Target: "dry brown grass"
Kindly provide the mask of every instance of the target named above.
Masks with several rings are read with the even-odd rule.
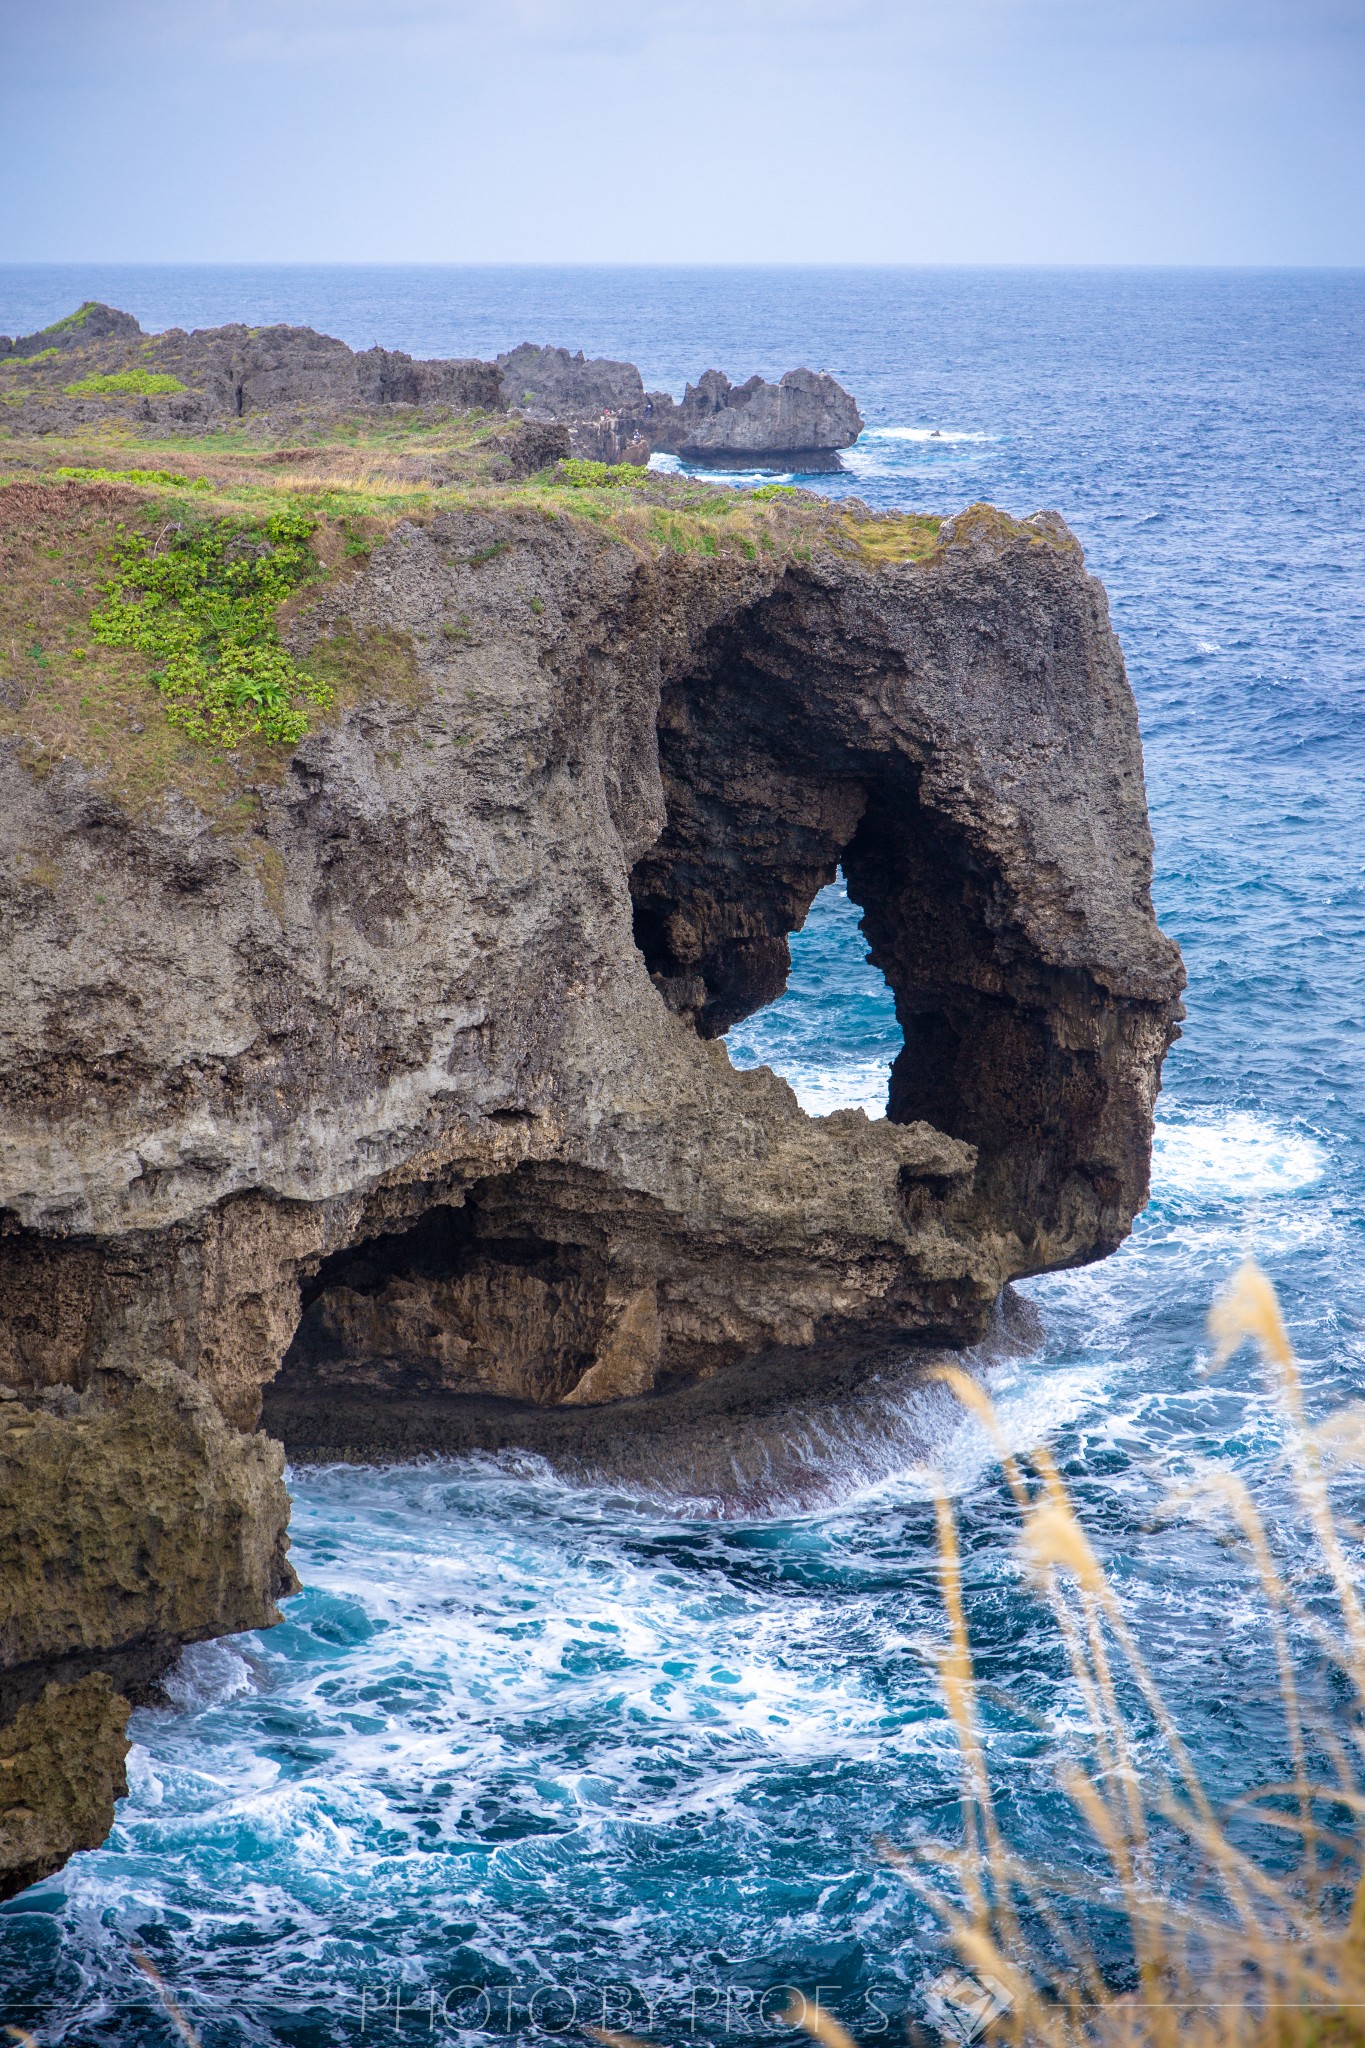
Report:
[[[1335,1621],[1296,1608],[1257,1505],[1239,1476],[1214,1467],[1172,1493],[1171,1511],[1217,1514],[1237,1533],[1266,1604],[1294,1775],[1291,1783],[1248,1790],[1235,1810],[1295,1845],[1289,1872],[1269,1870],[1234,1839],[1233,1810],[1216,1810],[1047,1450],[1009,1458],[985,1394],[961,1371],[942,1376],[995,1438],[1020,1517],[1020,1555],[1054,1615],[1089,1729],[1093,1762],[1061,1769],[1058,1784],[1101,1848],[1128,1922],[1137,1988],[1116,1995],[1055,1877],[1046,1881],[1015,1858],[994,1823],[978,1725],[971,1650],[958,1584],[955,1519],[949,1502],[939,1503],[940,1567],[948,1629],[940,1682],[962,1761],[963,1842],[915,1856],[887,1855],[937,1911],[966,1968],[1005,1987],[1011,2009],[992,2024],[991,2037],[1048,2048],[1084,2042],[1138,2048],[1312,2047],[1365,2043],[1365,1899],[1359,1840],[1339,1819],[1365,1812],[1353,1757],[1365,1695],[1365,1633],[1358,1590],[1327,1490],[1330,1470],[1365,1463],[1365,1409],[1356,1403],[1313,1428],[1306,1417],[1299,1373],[1270,1282],[1249,1263],[1236,1276],[1210,1317],[1217,1368],[1242,1342],[1254,1341],[1287,1430],[1288,1462],[1302,1523],[1334,1595]],[[1315,1731],[1337,1766],[1331,1781],[1309,1782],[1303,1711],[1285,1628],[1290,1619],[1316,1639],[1353,1695],[1339,1728]],[[1120,1703],[1122,1671],[1162,1737],[1165,1774],[1138,1767],[1136,1739]],[[1181,1838],[1203,1865],[1199,1899],[1174,1895],[1163,1884],[1157,1841]],[[1046,1949],[1020,1932],[1024,1921],[1047,1928]],[[1355,1898],[1350,1911],[1331,1910],[1344,1891]]]
[[[924,514],[867,515],[810,492],[768,499],[702,478],[648,474],[638,486],[605,490],[573,489],[551,472],[512,485],[497,478],[498,444],[509,423],[500,416],[464,416],[420,428],[366,420],[304,445],[263,447],[229,434],[136,440],[110,425],[69,438],[0,441],[0,476],[47,477],[56,469],[158,469],[211,489],[195,500],[220,512],[258,514],[299,505],[327,521],[371,522],[375,534],[403,518],[424,519],[443,509],[535,508],[548,516],[579,520],[651,557],[667,551],[686,555],[808,559],[818,549],[832,550],[874,566],[924,560],[935,551],[941,520]],[[168,491],[132,486],[142,499],[167,499]]]

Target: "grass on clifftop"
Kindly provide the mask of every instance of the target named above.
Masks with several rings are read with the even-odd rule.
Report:
[[[91,620],[108,607],[120,549],[135,535],[149,551],[186,510],[184,493],[109,482],[14,482],[0,490],[0,740],[10,740],[31,772],[41,777],[68,760],[94,776],[108,796],[134,815],[174,789],[268,864],[268,852],[252,838],[261,809],[255,789],[284,779],[292,747],[269,739],[258,723],[231,748],[214,738],[193,738],[173,716],[177,705],[156,684],[157,656],[139,645],[97,635]],[[312,686],[290,706],[313,722],[329,716],[318,700],[329,691],[338,707],[378,694],[411,706],[422,696],[414,651],[406,635],[340,626],[319,640],[301,668]],[[344,533],[334,522],[311,535],[310,573],[347,573]],[[298,583],[273,620],[278,631],[293,605],[307,601],[310,584]]]
[[[416,706],[428,689],[406,635],[332,627],[305,657],[289,651],[287,626],[325,585],[357,572],[397,526],[460,510],[577,522],[649,559],[670,553],[743,562],[801,560],[826,550],[871,564],[913,562],[933,555],[940,521],[908,514],[885,520],[781,484],[751,491],[624,466],[569,461],[518,483],[499,476],[514,423],[499,415],[427,416],[406,410],[400,416],[366,414],[307,444],[265,447],[237,433],[156,436],[117,418],[66,436],[0,437],[0,737],[10,735],[37,774],[69,758],[97,775],[110,796],[136,810],[174,788],[229,828],[253,813],[252,787],[286,774],[292,746],[336,704],[378,694]]]
[[[748,560],[785,553],[799,559],[816,547],[857,555],[870,564],[920,560],[933,552],[940,521],[928,515],[872,516],[864,509],[776,483],[743,490],[708,480],[572,458],[521,482],[502,479],[503,447],[515,424],[502,415],[428,415],[410,407],[343,420],[297,445],[261,447],[249,430],[155,437],[128,420],[114,419],[65,440],[0,440],[0,474],[62,475],[202,492],[221,512],[263,515],[294,508],[322,521],[346,518],[385,522],[424,518],[446,509],[533,507],[550,516],[578,517],[645,553],[737,554]],[[23,364],[0,364],[0,375],[24,376]]]
[[[133,647],[153,657],[150,677],[169,704],[168,721],[193,739],[233,749],[251,735],[278,744],[295,745],[308,728],[301,699],[326,707],[333,700],[330,685],[301,668],[282,646],[276,622],[277,606],[318,570],[310,544],[315,522],[298,512],[280,512],[260,523],[238,518],[167,527],[153,540],[138,532],[121,532],[114,551],[115,574],[90,622],[92,635],[109,647]]]

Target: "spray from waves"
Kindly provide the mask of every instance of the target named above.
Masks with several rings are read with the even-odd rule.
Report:
[[[1293,1194],[1321,1180],[1327,1169],[1327,1156],[1320,1142],[1304,1132],[1283,1128],[1246,1110],[1188,1111],[1177,1120],[1159,1119],[1153,1146],[1153,1198],[1158,1200],[1239,1202],[1258,1197]]]
[[[927,1502],[940,1493],[968,1492],[998,1459],[996,1447],[945,1386],[939,1370],[946,1364],[968,1371],[988,1389],[1011,1447],[1023,1450],[1105,1398],[1107,1375],[1103,1363],[1088,1361],[1077,1371],[1037,1372],[1043,1329],[1026,1303],[1011,1293],[982,1345],[954,1354],[889,1348],[873,1360],[818,1353],[804,1363],[706,1382],[617,1415],[591,1447],[475,1454],[431,1462],[431,1467],[556,1488],[599,1502],[602,1512],[661,1514],[674,1523],[763,1525],[828,1514],[870,1500],[889,1487],[901,1501]]]
[[[963,444],[988,444],[1000,440],[999,436],[980,431],[947,430],[934,427],[889,426],[865,429],[860,442],[895,442]]]
[[[780,470],[770,466],[762,468],[723,467],[709,463],[705,465],[691,464],[674,454],[657,450],[650,458],[648,467],[657,474],[686,476],[741,489],[750,489],[769,484],[792,485],[808,474],[823,474],[827,472],[804,472],[797,469]]]
[[[144,1993],[126,1959],[148,1925],[205,2042],[277,2048],[326,2006],[331,2039],[360,2042],[361,1991],[400,1969],[414,1986],[497,1977],[534,1985],[549,1930],[573,1931],[575,1980],[684,1984],[698,1949],[769,1956],[776,1923],[799,1944],[826,1940],[829,1872],[847,1892],[841,1923],[912,1997],[916,1934],[865,1870],[875,1835],[912,1840],[920,1815],[956,1792],[931,1670],[939,1618],[926,1502],[946,1490],[975,1534],[984,1675],[1018,1690],[1036,1721],[992,1734],[1022,1819],[1053,1845],[1055,1750],[1068,1744],[1068,1694],[1038,1650],[994,1479],[997,1446],[919,1363],[899,1359],[832,1401],[806,1394],[739,1428],[703,1472],[682,1462],[696,1447],[680,1439],[665,1482],[572,1475],[529,1457],[294,1473],[296,1555],[307,1587],[270,1635],[188,1652],[173,1680],[175,1713],[137,1716],[129,1798],[108,1849],[78,1862],[68,1880],[70,1942],[82,1964],[69,1998],[87,2040],[110,2039]],[[1008,1447],[1084,1445],[1099,1542],[1106,1500],[1128,1569],[1123,1592],[1157,1642],[1170,1638],[1173,1677],[1192,1712],[1202,1697],[1207,1640],[1259,1670],[1264,1649],[1250,1615],[1189,1535],[1153,1535],[1154,1485],[1139,1463],[1174,1425],[1175,1404],[1211,1398],[1151,1370],[1133,1319],[1174,1233],[1266,1203],[1291,1213],[1316,1200],[1327,1157],[1315,1140],[1236,1110],[1164,1119],[1154,1206],[1130,1246],[1103,1267],[1028,1285],[1045,1322],[964,1359],[990,1391]],[[1275,1428],[1225,1384],[1215,1426],[1239,1431],[1244,1456],[1274,1457]],[[1218,1766],[1227,1736],[1214,1722],[1205,1748]],[[1079,1314],[1058,1312],[1065,1285]]]
[[[842,1109],[859,1108],[871,1119],[885,1118],[889,1084],[890,1058],[883,1054],[831,1063],[793,1059],[780,1069],[807,1115],[821,1117]],[[734,1050],[731,1056],[736,1068],[756,1063]]]

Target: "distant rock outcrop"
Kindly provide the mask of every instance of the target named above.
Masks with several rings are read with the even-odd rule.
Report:
[[[802,369],[787,372],[776,385],[756,375],[736,387],[724,373],[712,368],[687,387],[681,404],[663,391],[646,392],[639,371],[630,363],[571,356],[566,349],[526,345],[498,358],[505,404],[531,418],[568,423],[577,453],[611,461],[642,459],[659,449],[702,461],[787,459],[805,455],[829,456],[857,441],[863,423],[854,398],[831,376]]]
[[[604,413],[635,413],[645,405],[645,390],[639,370],[632,364],[607,358],[587,360],[581,350],[572,355],[566,348],[525,344],[497,357],[504,406],[536,419],[571,420],[594,418]]]
[[[787,372],[776,385],[755,376],[736,388],[721,371],[708,370],[696,384],[687,386],[683,403],[653,422],[654,445],[674,448],[682,455],[705,459],[732,456],[786,456],[834,451],[853,445],[864,425],[853,397],[830,375],[799,369]]]
[[[87,301],[74,312],[41,331],[15,340],[7,335],[0,335],[0,357],[11,355],[30,359],[53,349],[66,350],[85,347],[111,339],[142,339],[142,328],[133,316],[99,302]]]
[[[31,385],[9,396],[11,432],[69,432],[101,423],[114,410],[162,431],[199,431],[250,417],[257,425],[282,424],[299,412],[330,416],[395,406],[507,412],[535,425],[561,425],[569,435],[563,451],[611,462],[644,462],[658,449],[702,461],[789,462],[792,457],[823,458],[826,465],[856,440],[863,424],[854,398],[828,374],[789,370],[776,385],[756,376],[737,386],[720,370],[707,370],[678,403],[665,391],[648,391],[634,364],[526,342],[488,362],[477,359],[422,359],[377,346],[361,352],[308,327],[231,325],[188,333],[178,328],[147,337],[133,316],[91,301],[61,322],[17,341],[0,336],[0,358],[33,364]],[[71,353],[80,352],[87,375],[72,383]]]

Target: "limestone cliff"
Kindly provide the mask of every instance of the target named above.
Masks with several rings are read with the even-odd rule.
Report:
[[[36,748],[22,707],[0,717],[0,836],[7,852],[0,983],[0,1383],[0,1460],[8,1458],[0,1658],[17,1680],[10,1712],[97,1719],[107,1802],[118,1786],[117,1710],[81,1685],[146,1682],[180,1640],[267,1623],[288,1584],[279,1450],[256,1429],[262,1399],[293,1447],[318,1455],[383,1446],[385,1412],[424,1418],[403,1446],[516,1440],[522,1419],[566,1418],[800,1357],[977,1338],[1008,1279],[1101,1256],[1121,1241],[1146,1193],[1152,1105],[1178,1012],[1179,956],[1154,925],[1138,725],[1102,592],[1055,514],[1017,522],[980,507],[948,523],[875,520],[811,500],[686,499],[664,481],[597,501],[551,485],[428,496],[290,607],[289,641],[301,659],[344,647],[361,682],[287,756],[222,764],[223,801],[195,796],[185,754],[136,802],[86,755]],[[722,1033],[782,989],[790,934],[841,864],[905,1028],[885,1119],[806,1116],[782,1079],[731,1068]],[[53,1816],[0,1821],[0,1869],[31,1874],[92,1832],[90,1797],[53,1792]],[[119,490],[69,483],[70,504],[112,523]],[[134,748],[150,748],[160,700],[149,686]],[[14,1744],[58,1741],[14,1720]]]

